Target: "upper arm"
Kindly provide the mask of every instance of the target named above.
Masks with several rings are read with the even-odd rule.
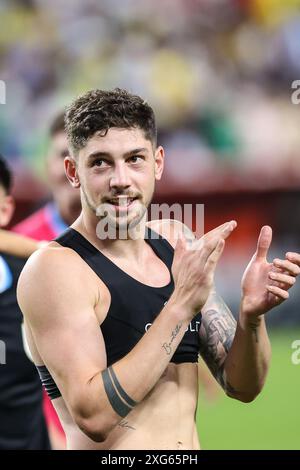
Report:
[[[53,377],[63,397],[71,409],[85,393],[86,386],[90,379],[106,367],[106,356],[104,342],[94,308],[97,300],[95,292],[91,287],[85,266],[68,250],[49,248],[36,253],[27,263],[19,279],[17,294],[19,303],[31,331],[37,351]]]
[[[213,290],[202,310],[202,320],[199,333],[200,337],[200,354],[215,377],[222,387],[226,389],[225,377],[224,376],[224,365],[228,352],[231,347],[235,335],[236,327],[236,322],[230,310],[221,297]]]

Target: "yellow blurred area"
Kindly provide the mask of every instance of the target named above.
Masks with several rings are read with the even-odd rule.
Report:
[[[268,26],[275,26],[283,22],[288,18],[294,15],[299,10],[300,6],[300,0],[251,0],[249,3],[249,8],[252,14],[258,22],[260,22]]]

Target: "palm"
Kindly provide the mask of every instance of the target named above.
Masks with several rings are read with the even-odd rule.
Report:
[[[269,273],[273,270],[273,265],[269,263],[264,259],[258,259],[254,256],[247,267],[242,279],[242,295],[244,307],[250,312],[260,315],[267,312],[269,310],[280,303],[279,299],[265,288],[273,282],[268,277]]]
[[[296,276],[300,273],[300,255],[297,253],[286,253],[286,259],[274,259],[272,263],[268,263],[267,258],[272,239],[272,229],[266,226],[261,229],[257,245],[257,249],[254,255],[246,269],[242,279],[242,298],[241,311],[250,318],[254,318],[265,313],[269,310],[286,300],[289,296],[288,290],[294,285]]]

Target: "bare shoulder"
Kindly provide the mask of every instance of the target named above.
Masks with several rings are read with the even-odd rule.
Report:
[[[20,276],[17,288],[17,295],[19,304],[26,317],[37,311],[39,306],[46,302],[53,307],[53,315],[60,309],[54,307],[58,307],[62,303],[69,305],[74,305],[81,297],[90,298],[97,296],[93,276],[94,274],[86,264],[74,250],[53,243],[42,248],[33,253],[28,260]]]
[[[181,222],[177,220],[169,219],[162,219],[160,220],[152,220],[147,222],[147,227],[154,231],[158,233],[166,239],[167,239],[170,244],[175,248],[176,242],[179,237],[183,235],[187,240],[192,240],[195,238],[193,233],[191,229]]]
[[[75,266],[80,269],[80,259],[76,252],[70,248],[62,247],[55,243],[52,243],[35,251],[29,258],[21,274],[19,282],[21,284],[26,280],[30,281],[34,279],[37,282],[42,284],[45,280],[48,281],[57,278],[65,278],[69,271],[73,270]]]

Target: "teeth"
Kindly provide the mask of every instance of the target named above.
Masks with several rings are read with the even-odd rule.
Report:
[[[134,198],[121,197],[116,199],[111,199],[110,202],[115,205],[122,206],[126,206],[134,200]]]

